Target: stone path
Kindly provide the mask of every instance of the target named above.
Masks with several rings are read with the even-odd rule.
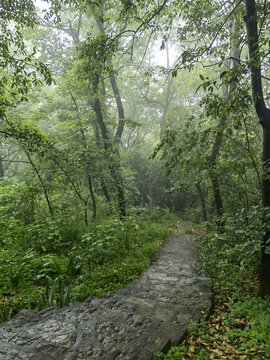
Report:
[[[35,315],[29,311],[23,311],[14,317],[11,322],[0,325],[0,360],[49,360],[53,359],[64,360],[146,360],[155,359],[158,351],[168,350],[171,345],[176,345],[186,332],[190,320],[199,321],[209,312],[212,304],[211,280],[207,278],[200,276],[196,270],[198,265],[196,244],[191,235],[175,235],[165,240],[147,270],[137,279],[125,288],[118,289],[114,294],[108,293],[101,298],[91,298],[83,303],[74,303],[60,309],[52,306]]]

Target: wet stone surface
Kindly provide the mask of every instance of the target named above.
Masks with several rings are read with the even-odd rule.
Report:
[[[11,322],[0,325],[0,360],[80,360],[147,360],[155,359],[158,352],[178,343],[187,330],[190,320],[199,321],[209,312],[212,304],[211,280],[198,274],[197,246],[191,235],[175,235],[165,240],[158,250],[154,259],[146,271],[137,279],[125,288],[120,288],[114,293],[106,293],[101,299],[90,298],[83,303],[73,303],[61,309],[51,306],[36,314],[29,311],[23,311],[14,317]]]

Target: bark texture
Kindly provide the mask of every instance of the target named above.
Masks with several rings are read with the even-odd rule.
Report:
[[[259,50],[259,43],[258,26],[256,6],[256,0],[245,0],[245,5],[246,11],[245,20],[246,24],[249,53],[250,67],[252,86],[253,99],[256,112],[263,129],[263,152],[262,156],[263,164],[262,195],[262,203],[265,208],[270,207],[270,128],[270,110],[266,105],[264,100],[262,83],[261,62]],[[270,237],[270,232],[268,229],[262,241],[261,254],[261,259],[259,273],[259,295],[263,297],[270,296],[270,254],[266,253],[267,242]],[[265,225],[268,226],[267,222],[265,217]]]
[[[98,92],[99,78],[96,78],[93,83],[94,101],[94,110],[96,114],[96,118],[100,129],[103,142],[104,148],[107,154],[111,156],[111,160],[109,164],[109,168],[117,191],[118,204],[120,216],[122,218],[126,216],[125,195],[123,180],[122,178],[119,154],[117,148],[117,144],[115,150],[113,150],[112,145],[110,141],[110,137],[106,126],[104,122],[101,103]]]

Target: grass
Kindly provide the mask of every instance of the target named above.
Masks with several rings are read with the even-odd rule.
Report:
[[[6,321],[14,314],[24,308],[38,311],[51,304],[62,306],[73,300],[82,301],[91,296],[100,296],[107,291],[112,291],[129,283],[145,270],[156,249],[171,232],[177,221],[176,217],[165,211],[153,214],[144,214],[140,216],[131,216],[122,221],[116,218],[112,218],[84,229],[78,228],[76,233],[73,225],[71,237],[69,230],[71,226],[66,224],[65,219],[47,219],[16,232],[16,236],[5,237],[0,254],[0,285],[0,322]]]

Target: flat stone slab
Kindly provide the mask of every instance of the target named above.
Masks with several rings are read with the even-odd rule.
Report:
[[[53,359],[62,360],[150,360],[155,359],[158,352],[168,350],[170,346],[177,345],[188,329],[190,320],[197,322],[204,318],[210,311],[212,304],[212,287],[210,278],[201,276],[197,271],[199,264],[197,257],[197,245],[191,235],[176,235],[166,239],[158,249],[155,257],[146,271],[137,279],[125,288],[120,288],[114,293],[107,293],[101,298],[90,298],[82,303],[73,303],[63,308],[58,308],[50,306],[37,314],[24,310],[12,318],[11,322],[0,325],[0,360],[49,360]]]

